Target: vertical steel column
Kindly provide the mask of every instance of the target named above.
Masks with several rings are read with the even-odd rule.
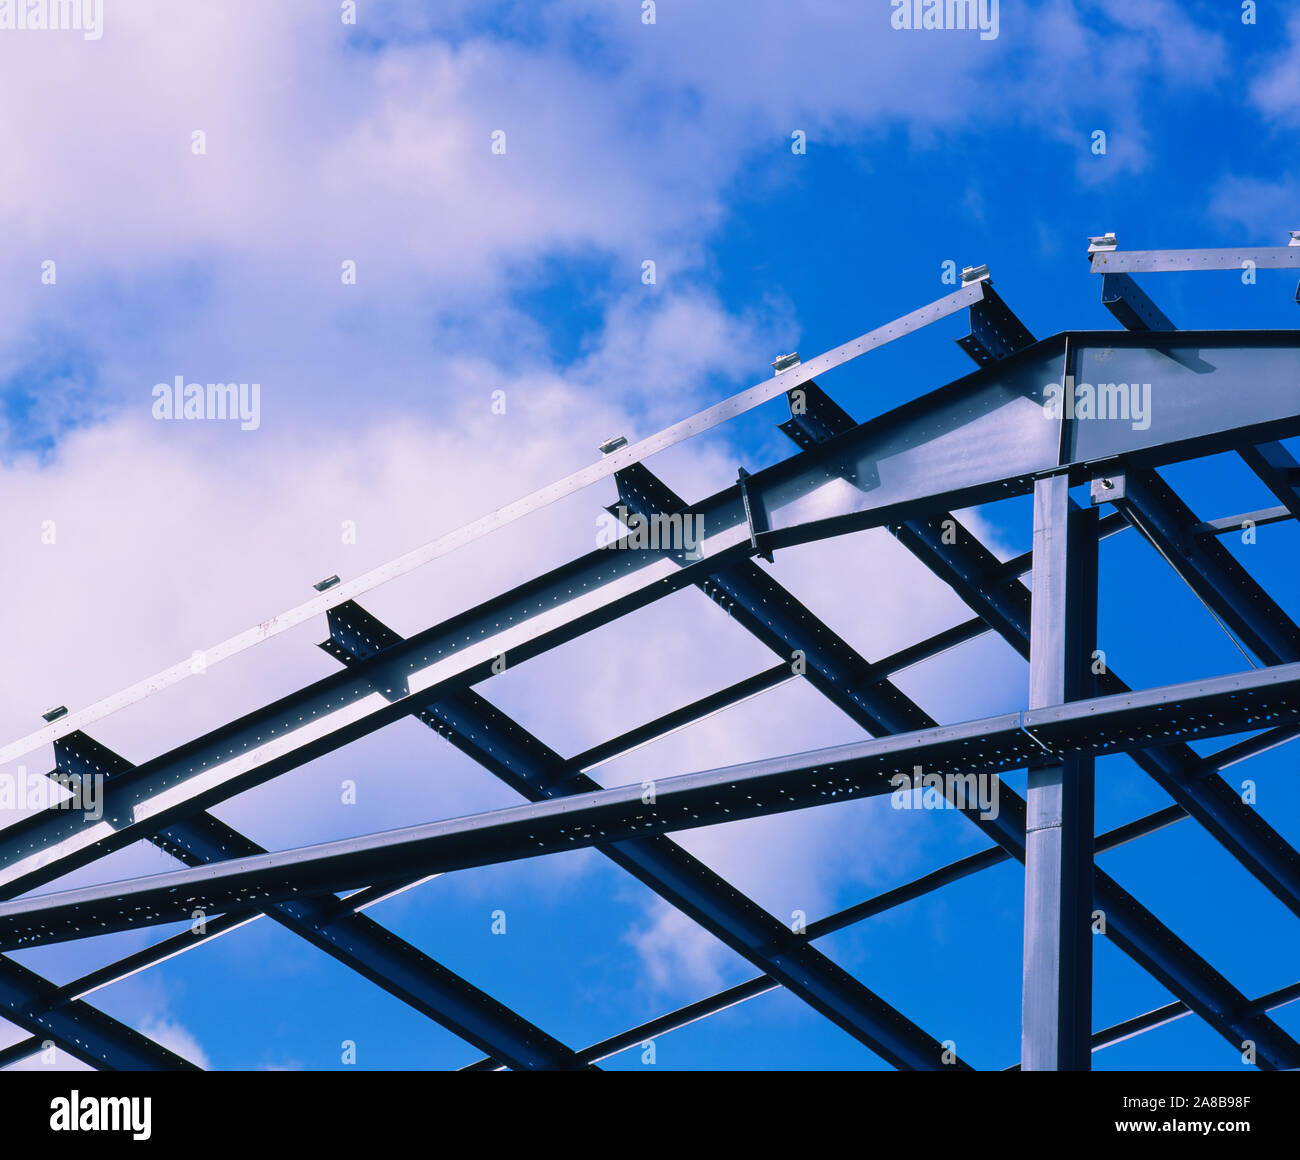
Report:
[[[1091,941],[1094,762],[1091,757],[1073,757],[1029,770],[1027,805],[1021,1066],[1023,1070],[1089,1070],[1090,1064],[1091,1018]],[[1068,477],[1059,474],[1035,483],[1029,703],[1031,709],[1061,703],[1091,694],[1097,616],[1097,509],[1082,510],[1070,499]]]

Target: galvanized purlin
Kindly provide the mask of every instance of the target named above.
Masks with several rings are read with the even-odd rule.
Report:
[[[108,797],[132,822],[84,826],[65,811],[49,811],[0,832],[0,895],[12,896],[162,828],[167,824],[345,744],[409,713],[411,706],[489,676],[494,658],[507,651],[516,663],[630,612],[749,555],[752,550],[738,487],[729,488],[696,505],[708,534],[704,559],[684,570],[662,553],[599,550],[409,639],[380,662],[326,679],[141,766]],[[1064,349],[1049,340],[749,478],[745,484],[773,521],[765,546],[773,548],[907,519],[964,503],[1022,493],[1031,487],[1034,476],[1059,465],[1060,444],[1038,398],[1045,368],[1059,368]],[[1164,407],[1152,429],[1132,430],[1126,425],[1110,435],[1077,438],[1132,449],[1150,463],[1207,453],[1264,433],[1281,434],[1300,427],[1290,392],[1300,373],[1300,337],[1293,333],[1213,334],[1226,368],[1259,356],[1261,372],[1248,402],[1211,403],[1213,384],[1176,380],[1192,402],[1190,417]],[[1163,352],[1137,343],[1197,343],[1196,335],[1128,335],[1121,332],[1072,338],[1071,350],[1081,359],[1091,350]],[[832,501],[841,516],[810,518],[804,500],[841,473],[846,458],[859,467],[858,488],[835,479]],[[1181,377],[1186,368],[1166,359]]]
[[[1184,272],[1246,269],[1249,262],[1259,269],[1300,269],[1300,246],[1277,247],[1242,247],[1186,250],[1102,251],[1090,255],[1091,268],[1094,273]]]
[[[1216,771],[1300,733],[1300,631],[1152,470],[1158,463],[1236,449],[1295,516],[1297,465],[1277,440],[1298,433],[1296,332],[1179,333],[1120,267],[1145,257],[1155,270],[1163,255],[1118,255],[1111,237],[1092,247],[1104,300],[1132,334],[1075,333],[1037,342],[975,273],[965,287],[973,335],[963,345],[986,366],[960,381],[856,428],[811,377],[853,344],[814,361],[777,360],[784,370],[759,388],[813,403],[784,427],[805,451],[707,499],[695,509],[710,529],[703,560],[679,552],[592,554],[408,640],[368,641],[379,651],[367,660],[354,639],[388,632],[351,605],[336,576],[317,585],[334,634],[330,649],[351,668],[139,768],[110,770],[106,820],[99,828],[49,812],[0,833],[0,898],[49,880],[137,837],[148,837],[196,867],[193,870],[0,904],[0,947],[32,945],[165,920],[202,904],[233,926],[262,907],[364,974],[383,962],[389,988],[430,986],[425,964],[395,961],[386,954],[352,956],[358,931],[326,937],[337,920],[411,882],[411,876],[595,844],[772,974],[723,994],[737,1002],[771,986],[774,977],[898,1066],[934,1066],[937,1044],[660,835],[691,827],[884,792],[890,772],[929,769],[988,773],[1029,765],[1027,804],[1007,790],[998,820],[975,819],[1000,847],[963,861],[962,873],[1014,856],[1027,863],[1025,1067],[1085,1067],[1090,1036],[1079,1009],[1087,956],[1068,939],[1089,896],[1083,877],[1090,865],[1082,808],[1059,793],[1070,779],[1043,783],[1043,768],[1084,769],[1098,753],[1128,752],[1177,804],[1121,829],[1126,836],[1190,815],[1275,894],[1300,914],[1300,856],[1237,798]],[[565,761],[466,687],[488,674],[490,661],[507,650],[516,664],[689,584],[697,584],[782,658],[796,645],[809,659],[806,676],[871,732],[897,735],[800,757],[660,780],[648,805],[636,789],[604,791],[581,775],[579,763],[634,737]],[[1055,688],[1055,677],[1072,671],[1059,611],[1092,603],[1072,601],[1081,544],[1051,548],[1054,525],[1081,524],[1078,514],[1039,522],[1032,611],[1016,578],[1022,560],[997,563],[962,529],[958,546],[933,537],[947,510],[1029,490],[1069,510],[1068,487],[1107,472],[1119,485],[1100,498],[1112,501],[1174,566],[1224,625],[1273,668],[1135,693],[1106,673],[1101,691]],[[859,528],[888,525],[1032,663],[1037,679],[1029,710],[958,726],[940,727],[888,682],[889,665],[870,665],[750,560],[765,553]],[[202,812],[206,807],[408,714],[417,715],[512,784],[520,785],[535,805],[270,855]],[[1236,1047],[1255,1044],[1261,1068],[1297,1067],[1300,1047],[1247,998],[1100,870],[1091,897],[1106,914],[1109,936],[1180,1001],[1120,1026],[1126,1035],[1194,1010]],[[1096,389],[1121,394],[1129,385],[1155,391],[1153,407],[1125,422],[1085,423],[1042,408],[1044,385],[1114,377]],[[657,438],[683,440],[698,416],[633,446],[610,440],[588,483],[612,474],[640,506],[681,505],[640,463]],[[466,1037],[517,1066],[578,1066],[599,1056],[528,1040],[533,1029],[511,1012],[493,1008],[479,1030],[514,1020],[523,1038],[477,1037],[473,1020],[483,1013],[471,998]],[[632,733],[646,737],[777,682],[766,672]],[[61,771],[76,759],[77,719],[60,706],[46,715]],[[1185,742],[1249,730],[1267,731],[1202,760]],[[96,1025],[121,1058],[148,1059],[158,1046]],[[1177,255],[1181,268],[1226,268],[1251,250]],[[711,426],[762,401],[749,391],[703,413]],[[979,631],[968,623],[902,653],[920,657]],[[68,1017],[78,999],[68,988],[40,992],[44,1012]],[[543,490],[493,515],[507,522],[559,497]],[[220,645],[238,650],[290,625],[273,621]],[[656,1021],[665,1028],[718,1009],[714,999]],[[104,985],[129,964],[121,962],[86,977]],[[416,568],[435,543],[392,563]],[[586,487],[584,471],[554,486]],[[1299,247],[1272,264],[1300,265]]]
[[[792,388],[853,359],[979,302],[983,294],[982,284],[976,282],[758,384],[646,438],[614,450],[600,460],[483,517],[357,577],[330,587],[320,595],[226,640],[201,649],[203,663],[200,669],[191,657],[90,706],[71,713],[37,731],[0,748],[0,764],[13,760],[74,731],[81,730],[109,715],[333,608],[456,550],[469,543],[612,475],[616,471],[714,428]]]

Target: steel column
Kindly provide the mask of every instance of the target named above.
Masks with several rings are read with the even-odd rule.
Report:
[[[1092,933],[1093,757],[1076,755],[1029,767],[1027,792],[1022,1017],[1022,1067],[1026,1070],[1087,1070],[1090,1066]],[[1034,552],[1029,703],[1031,709],[1072,701],[1090,693],[1090,666],[1096,638],[1097,539],[1095,509],[1080,510],[1070,498],[1068,477],[1057,475],[1036,482],[1034,505]]]

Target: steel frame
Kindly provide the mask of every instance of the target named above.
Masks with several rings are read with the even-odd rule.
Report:
[[[1094,1051],[1194,1013],[1263,1069],[1300,1067],[1300,1047],[1267,1013],[1300,997],[1300,983],[1250,1000],[1094,863],[1096,855],[1190,818],[1299,917],[1300,854],[1234,792],[1221,771],[1300,736],[1300,628],[1216,539],[1239,525],[1300,518],[1300,467],[1279,440],[1299,434],[1300,331],[1179,332],[1130,275],[1135,272],[1300,266],[1300,248],[1120,253],[1111,238],[1095,239],[1089,257],[1122,332],[1072,331],[1037,341],[978,269],[953,294],[766,381],[646,439],[623,445],[553,485],[204,651],[212,665],[324,612],[339,672],[138,765],[86,736],[84,727],[194,672],[187,661],[0,749],[4,762],[53,742],[57,780],[105,777],[105,820],[52,808],[0,830],[0,952],[209,915],[204,931],[175,935],[59,987],[0,953],[0,1013],[30,1035],[0,1053],[0,1067],[53,1043],[95,1068],[185,1068],[191,1064],[87,1003],[91,993],[268,916],[485,1053],[471,1068],[576,1069],[782,986],[897,1069],[964,1070],[966,1062],[814,947],[815,940],[1011,859],[1025,866],[1021,1069],[1088,1069]],[[572,1049],[364,915],[365,908],[438,874],[591,845],[759,969],[757,977],[583,1049]],[[1025,799],[1003,784],[998,818],[953,799],[992,846],[795,932],[668,838],[675,831],[892,792],[891,778],[918,767],[958,775],[1029,771]],[[699,589],[777,656],[779,663],[567,759],[479,694],[502,653],[517,665],[688,586]],[[213,805],[411,715],[526,798],[528,805],[271,853],[206,812]],[[700,516],[708,534],[697,552],[598,549],[406,639],[361,608],[355,597],[610,476],[619,491],[615,514]],[[975,617],[873,664],[758,565],[783,547],[884,527],[968,605]],[[1253,666],[1243,673],[1134,692],[1111,671],[1095,674],[1098,541],[1132,527],[1199,598]],[[831,749],[658,779],[648,802],[640,785],[602,789],[588,770],[792,680],[805,680],[868,736]],[[977,371],[865,423],[855,423],[815,377],[965,308],[972,332],[958,341]],[[646,458],[785,394],[795,453],[690,506],[649,470]],[[898,689],[896,673],[991,632],[1029,662],[1029,699],[1023,711],[943,725]],[[1218,452],[1236,451],[1282,506],[1203,522],[1172,491],[1157,468]],[[1175,1001],[1098,1032],[1091,1025],[1092,937],[1097,913],[1109,939],[1173,994]],[[1061,399],[1103,366],[1128,383],[1152,376],[1154,401],[1146,425],[1102,423],[1044,405],[1044,385],[1060,383]],[[1125,753],[1174,803],[1094,838],[1094,758]],[[1000,562],[951,511],[1016,495],[1034,497],[1033,551]],[[126,881],[31,896],[30,891],[141,839],[172,855],[183,868]],[[1251,734],[1206,757],[1188,741]],[[1092,483],[1092,505],[1080,508],[1069,489]]]

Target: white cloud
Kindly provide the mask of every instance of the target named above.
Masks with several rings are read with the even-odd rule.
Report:
[[[708,232],[724,212],[726,188],[748,157],[786,153],[795,127],[840,145],[869,140],[899,126],[920,133],[985,126],[997,111],[1023,119],[1035,136],[1082,142],[1093,127],[1112,129],[1112,160],[1127,169],[1142,164],[1141,92],[1212,84],[1223,72],[1223,42],[1172,5],[1054,2],[1032,10],[1005,10],[1000,39],[899,33],[888,28],[888,9],[815,2],[671,6],[648,28],[622,0],[571,0],[532,14],[530,4],[510,9],[537,33],[525,43],[480,34],[443,40],[424,35],[359,49],[354,38],[393,30],[393,13],[349,32],[330,8],[298,0],[268,6],[248,0],[188,7],[182,20],[161,0],[113,6],[102,42],[31,35],[0,41],[0,96],[26,112],[0,125],[0,150],[12,168],[0,195],[15,286],[36,285],[36,261],[57,258],[63,285],[138,294],[183,263],[236,280],[212,285],[241,302],[249,318],[288,286],[302,305],[339,310],[339,263],[358,260],[361,285],[392,303],[414,294],[446,306],[502,291],[516,272],[544,255],[607,256],[636,280],[645,256],[678,271],[698,263]],[[9,289],[13,333],[31,308],[29,294]],[[506,130],[507,155],[491,153],[491,133]],[[207,155],[192,154],[191,133],[207,133]],[[588,37],[587,53],[572,53],[575,27]],[[1098,28],[1123,29],[1097,52]],[[977,82],[990,95],[978,103],[969,98]],[[458,27],[455,11],[437,19]]]
[[[211,1066],[208,1055],[193,1034],[175,1020],[150,1014],[141,1023],[138,1029],[142,1034],[205,1070],[209,1070]],[[4,1069],[12,1071],[90,1071],[94,1068],[47,1041],[50,1045]],[[10,1042],[17,1042],[20,1036],[13,1035]]]
[[[1281,51],[1275,54],[1268,67],[1255,78],[1250,88],[1251,99],[1260,111],[1280,124],[1292,126],[1300,122],[1300,16],[1293,16],[1288,20],[1286,42]]]
[[[179,1022],[167,1018],[150,1017],[143,1022],[139,1028],[141,1033],[202,1069],[211,1070],[211,1062],[205,1050],[193,1034]]]
[[[1294,221],[1300,220],[1300,184],[1288,177],[1275,180],[1231,176],[1219,181],[1213,189],[1209,207],[1210,215],[1218,221],[1241,227],[1248,231],[1246,236],[1262,245],[1281,245],[1287,241],[1286,231]]]
[[[700,256],[744,161],[769,149],[786,155],[792,128],[855,144],[896,126],[936,134],[986,116],[969,94],[991,72],[1031,62],[997,97],[1055,140],[1073,140],[1074,122],[1041,122],[1043,108],[1126,109],[1142,85],[1175,78],[1178,46],[1215,75],[1216,45],[1170,8],[1100,67],[1078,6],[1053,3],[997,43],[891,34],[885,13],[838,4],[664,6],[653,29],[608,0],[517,6],[537,38],[525,45],[465,34],[466,5],[389,9],[382,30],[409,33],[390,46],[348,50],[335,11],[302,1],[266,5],[240,0],[186,10],[141,0],[111,7],[105,40],[90,45],[50,37],[0,42],[0,95],[30,112],[0,123],[0,151],[13,167],[0,195],[9,248],[0,280],[0,347],[34,329],[48,344],[6,355],[48,371],[68,335],[96,370],[44,395],[52,430],[75,424],[47,461],[23,456],[3,467],[0,576],[17,617],[0,677],[0,728],[10,737],[28,732],[51,704],[82,705],[305,598],[314,579],[357,573],[591,461],[599,439],[638,434],[693,411],[708,377],[754,381],[795,336],[787,309],[737,317],[706,291]],[[598,739],[774,661],[700,594],[689,592],[632,625],[632,650],[600,647],[630,630],[623,624],[510,672],[490,694],[558,747]],[[403,724],[217,809],[267,845],[287,845],[506,804],[511,795],[416,726]],[[825,911],[845,884],[869,886],[892,855],[888,834],[862,841],[872,808],[853,806],[690,833],[681,841],[776,913]],[[781,557],[775,572],[872,660],[967,614],[886,536],[865,536]],[[376,594],[365,604],[404,633],[419,629],[587,548],[608,489],[587,494]],[[312,645],[325,633],[315,624],[107,722],[95,735],[139,761],[335,669]],[[807,690],[781,691],[608,768],[608,779],[688,770],[858,737],[858,729]],[[562,378],[550,363],[545,328],[511,297],[557,254],[612,268],[589,340]],[[148,420],[149,388],[173,376],[259,379],[267,421],[258,436]],[[706,985],[722,967],[717,943],[653,906],[631,935],[653,983]],[[735,456],[722,438],[670,458],[672,486],[692,498],[734,478]],[[990,653],[990,681],[966,691],[936,668],[916,676],[948,713],[970,709],[1014,678],[1005,658]],[[555,30],[581,15],[607,54],[577,61]],[[360,762],[365,784],[355,814],[337,809],[337,777]],[[161,868],[156,851],[133,851],[114,866]],[[58,259],[58,288],[39,287],[36,263]],[[358,260],[358,286],[340,287],[340,259]],[[642,259],[658,262],[659,285],[640,286]],[[450,43],[428,38],[429,17],[457,34]],[[491,155],[490,132],[507,130],[507,156]],[[1116,159],[1140,165],[1137,132]],[[191,131],[207,132],[207,156],[190,153]],[[507,391],[507,416],[490,413],[494,389]],[[356,521],[358,545],[341,545],[342,521]],[[43,520],[57,523],[57,545],[40,543]],[[578,877],[592,859],[544,873]]]
[[[1004,17],[1008,45],[1015,50],[1015,60],[1008,63],[1005,86],[998,86],[1010,112],[1032,129],[1079,150],[1075,170],[1080,179],[1093,185],[1148,167],[1148,136],[1142,109],[1160,93],[1212,89],[1226,74],[1226,49],[1223,37],[1198,25],[1185,11],[1167,0],[1136,5],[1120,0],[1050,0],[1042,5],[1021,9],[1018,20]],[[1094,131],[1106,132],[1105,157],[1091,153]],[[1027,141],[1024,154],[1035,148]]]
[[[302,439],[187,441],[165,424],[126,419],[73,433],[50,462],[21,461],[0,473],[9,503],[0,530],[11,547],[0,567],[0,578],[23,615],[10,632],[11,664],[0,675],[0,725],[10,737],[26,732],[48,704],[82,705],[304,597],[309,580],[335,571],[350,576],[547,480],[555,462],[589,451],[609,423],[580,407],[568,389],[542,380],[522,395],[517,427],[478,412],[446,426],[412,422]],[[776,661],[700,594],[691,591],[509,672],[481,690],[565,753],[583,747]],[[216,810],[272,849],[508,805],[514,796],[418,725],[394,726]],[[894,853],[888,833],[876,833],[869,853],[861,843],[864,814],[853,806],[683,834],[683,844],[778,914],[800,906],[812,917],[827,911],[845,881],[868,885]],[[966,616],[952,598],[882,532],[782,554],[776,573],[872,659]],[[539,561],[557,564],[594,546],[595,513],[613,491],[582,496],[374,593],[363,602],[401,632],[420,629],[527,577]],[[278,639],[99,724],[92,734],[138,762],[336,669],[312,644],[325,635],[323,624]],[[852,739],[862,734],[806,688],[773,693],[602,770],[606,781],[683,772]],[[654,918],[635,938],[653,978],[706,978],[714,952],[707,936],[674,947],[677,927]],[[725,445],[679,460],[668,482],[688,497],[702,495],[707,481],[728,469]],[[79,873],[78,880],[161,870],[157,851],[141,850]],[[538,881],[584,874],[587,861],[549,860]],[[339,809],[338,779],[350,774],[363,785],[356,808]],[[343,519],[356,520],[358,545],[340,545]],[[41,543],[41,520],[56,520],[56,544]],[[448,876],[437,888],[461,889],[461,876]],[[450,501],[473,496],[469,510]]]
[[[645,922],[634,927],[623,938],[636,950],[644,972],[644,982],[652,995],[694,990],[704,995],[719,990],[728,984],[722,964],[736,961],[736,956],[723,944],[681,912],[661,901],[650,904]]]

